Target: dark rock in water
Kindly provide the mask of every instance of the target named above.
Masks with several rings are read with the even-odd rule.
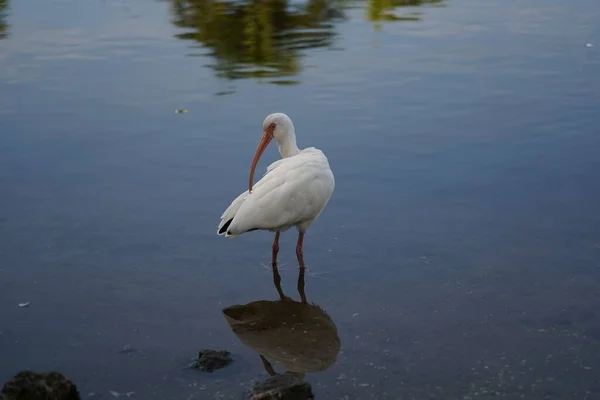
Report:
[[[301,400],[314,399],[311,386],[310,384],[293,375],[283,374],[285,375],[276,375],[271,377],[264,382],[260,382],[254,385],[250,392],[249,398],[252,400]]]
[[[0,393],[0,400],[79,400],[81,399],[78,391],[76,385],[61,374],[57,372],[41,373],[37,373],[30,371],[21,371],[5,384]]]
[[[193,368],[208,372],[213,372],[213,371],[224,367],[230,364],[233,360],[230,353],[227,351],[220,351],[205,349],[200,351],[197,359],[192,366]]]

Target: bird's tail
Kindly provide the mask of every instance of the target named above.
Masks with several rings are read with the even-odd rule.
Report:
[[[228,228],[232,222],[237,212],[241,206],[248,195],[248,191],[245,191],[238,196],[230,205],[221,216],[221,220],[218,226],[217,233],[219,235],[225,235],[225,237],[230,238],[236,237],[238,235],[233,235],[228,232]]]

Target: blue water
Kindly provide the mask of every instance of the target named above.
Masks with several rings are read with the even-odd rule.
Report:
[[[235,336],[221,312],[225,307],[278,298],[268,267],[272,234],[258,231],[229,241],[215,235],[221,213],[246,185],[249,164],[261,134],[261,122],[269,112],[286,111],[295,122],[300,147],[318,146],[328,157],[337,180],[333,199],[305,237],[306,295],[334,321],[342,348],[335,363],[324,371],[305,374],[319,399],[480,399],[600,399],[600,63],[600,4],[593,0],[544,0],[489,2],[458,0],[407,5],[403,1],[265,2],[261,6],[198,0],[0,1],[0,384],[22,369],[59,370],[76,383],[83,398],[112,399],[111,390],[140,399],[237,399],[255,381],[268,377],[258,354]],[[201,348],[229,349],[236,360],[230,367],[207,375],[186,367]],[[281,235],[280,267],[285,294],[296,299],[295,231]],[[260,162],[261,169],[279,156],[271,147]]]

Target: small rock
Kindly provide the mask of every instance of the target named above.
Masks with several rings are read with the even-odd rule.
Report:
[[[29,371],[21,371],[5,384],[0,393],[0,400],[44,399],[61,400],[82,400],[75,384],[58,372],[40,373]]]
[[[205,349],[200,351],[197,359],[191,367],[203,371],[208,372],[212,372],[216,370],[224,367],[230,364],[233,360],[230,353],[227,351],[220,351]]]
[[[186,109],[176,109],[175,112],[177,114],[187,113],[189,111]]]
[[[265,381],[256,383],[249,393],[249,400],[301,400],[314,399],[314,395],[310,384],[292,375],[277,375],[269,378]]]

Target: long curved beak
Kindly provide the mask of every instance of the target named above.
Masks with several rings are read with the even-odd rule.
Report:
[[[271,131],[267,129],[263,131],[263,135],[255,153],[251,166],[250,170],[249,183],[249,193],[251,193],[253,185],[253,179],[256,166],[260,158],[268,145],[271,141],[273,137]]]

